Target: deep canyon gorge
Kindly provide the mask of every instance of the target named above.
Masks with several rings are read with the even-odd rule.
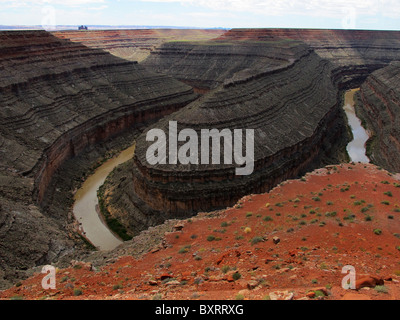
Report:
[[[198,213],[231,207],[244,196],[268,191],[287,179],[298,178],[312,170],[349,161],[346,151],[351,135],[343,108],[345,90],[361,87],[355,95],[356,113],[372,137],[367,144],[367,154],[371,162],[393,172],[400,172],[400,138],[398,126],[400,100],[397,85],[400,69],[400,32],[369,31],[269,29],[234,29],[228,31],[214,30],[104,31],[62,32],[28,31],[0,32],[0,265],[0,285],[4,289],[32,273],[32,268],[51,263],[68,264],[71,259],[91,257],[86,241],[79,232],[79,222],[72,214],[74,195],[84,181],[102,162],[135,142],[135,154],[132,159],[115,169],[106,181],[102,191],[108,210],[133,237],[170,219],[188,218]],[[251,176],[235,176],[233,165],[149,165],[145,156],[149,143],[145,133],[154,128],[166,129],[171,120],[178,121],[179,129],[191,128],[199,132],[202,128],[255,129],[255,170]],[[135,241],[127,241],[116,252],[134,250]]]

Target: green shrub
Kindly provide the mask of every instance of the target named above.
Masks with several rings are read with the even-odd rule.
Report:
[[[79,296],[83,294],[82,290],[78,289],[74,289],[73,294],[75,296]]]
[[[377,292],[382,293],[388,293],[388,289],[387,287],[383,285],[378,285],[380,286],[375,286],[375,288],[374,288]]]
[[[373,232],[377,235],[381,235],[382,233],[383,232],[379,229],[374,229],[374,231]]]
[[[221,270],[224,274],[228,272],[230,269],[230,267],[225,265],[225,266],[222,267]]]
[[[210,242],[215,240],[215,236],[211,235],[210,234],[207,238],[207,241],[211,241]]]
[[[372,217],[369,215],[368,215],[365,217],[365,221],[369,221],[367,222],[372,221]]]
[[[241,274],[238,272],[237,272],[232,275],[232,276],[235,281],[240,279],[241,278]]]
[[[118,284],[117,284],[113,286],[113,290],[117,290],[122,289],[122,285]]]
[[[251,244],[254,245],[260,242],[263,242],[263,238],[259,236],[254,237],[251,241]]]

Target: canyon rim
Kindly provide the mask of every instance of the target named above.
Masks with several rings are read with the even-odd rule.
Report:
[[[79,29],[66,26],[47,31],[32,27],[15,27],[0,32],[0,299],[121,300],[341,300],[351,299],[380,300],[400,298],[400,132],[398,128],[400,111],[400,31],[284,28],[135,28],[82,25]],[[352,286],[342,286],[344,266],[353,271]],[[45,277],[52,285],[42,286]]]

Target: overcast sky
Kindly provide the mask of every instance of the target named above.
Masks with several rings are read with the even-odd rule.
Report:
[[[45,0],[0,0],[0,25],[42,25],[48,27],[54,25],[141,25],[164,26],[187,26],[208,28],[219,27],[229,28],[248,27],[315,28],[400,30],[400,0],[320,0],[195,0]]]

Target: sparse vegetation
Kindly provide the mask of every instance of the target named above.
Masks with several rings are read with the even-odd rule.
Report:
[[[386,286],[382,285],[378,285],[377,287],[376,285],[374,289],[378,292],[381,293],[386,293],[384,294],[388,293],[388,288]]]
[[[239,272],[235,272],[232,276],[235,281],[239,280],[241,278],[241,274]]]
[[[215,236],[214,235],[211,235],[207,236],[207,241],[211,241],[210,242],[215,240]]]
[[[258,236],[254,237],[251,241],[251,244],[254,245],[256,244],[264,241],[262,237]]]

